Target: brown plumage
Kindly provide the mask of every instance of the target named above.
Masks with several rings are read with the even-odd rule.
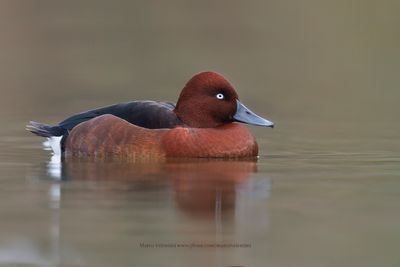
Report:
[[[111,157],[115,156],[136,159],[159,159],[167,157],[220,157],[228,158],[251,157],[257,156],[258,152],[258,146],[254,138],[247,128],[235,123],[225,125],[213,128],[189,128],[179,127],[172,129],[147,129],[129,123],[113,115],[104,115],[80,124],[71,131],[66,142],[66,155],[82,156]]]

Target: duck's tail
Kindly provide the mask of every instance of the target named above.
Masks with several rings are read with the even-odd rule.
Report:
[[[30,121],[26,126],[26,130],[30,131],[36,135],[47,138],[47,141],[43,142],[43,144],[45,148],[45,150],[50,150],[50,149],[57,155],[61,155],[62,151],[62,143],[63,138],[68,135],[68,130],[62,127],[58,126],[53,126],[45,124],[32,121]]]
[[[39,136],[44,137],[48,137],[48,138],[56,136],[61,136],[65,135],[68,131],[68,130],[59,126],[53,126],[45,124],[32,121],[30,121],[26,126],[26,130],[27,130]]]

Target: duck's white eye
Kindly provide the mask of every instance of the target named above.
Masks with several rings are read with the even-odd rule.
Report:
[[[216,96],[217,99],[221,100],[225,98],[224,94],[220,93],[219,92]]]

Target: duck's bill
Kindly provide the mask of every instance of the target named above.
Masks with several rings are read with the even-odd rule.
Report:
[[[274,123],[261,117],[256,114],[250,110],[239,101],[237,100],[237,109],[235,114],[233,117],[234,121],[245,123],[252,125],[268,127],[274,128]]]

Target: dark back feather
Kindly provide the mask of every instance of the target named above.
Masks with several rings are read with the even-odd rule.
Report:
[[[151,129],[172,128],[183,124],[173,111],[175,107],[175,103],[154,101],[131,101],[133,102],[122,103],[91,110],[74,115],[60,122],[58,126],[68,130],[70,130],[77,125],[83,122],[105,114],[111,114],[138,126]]]

